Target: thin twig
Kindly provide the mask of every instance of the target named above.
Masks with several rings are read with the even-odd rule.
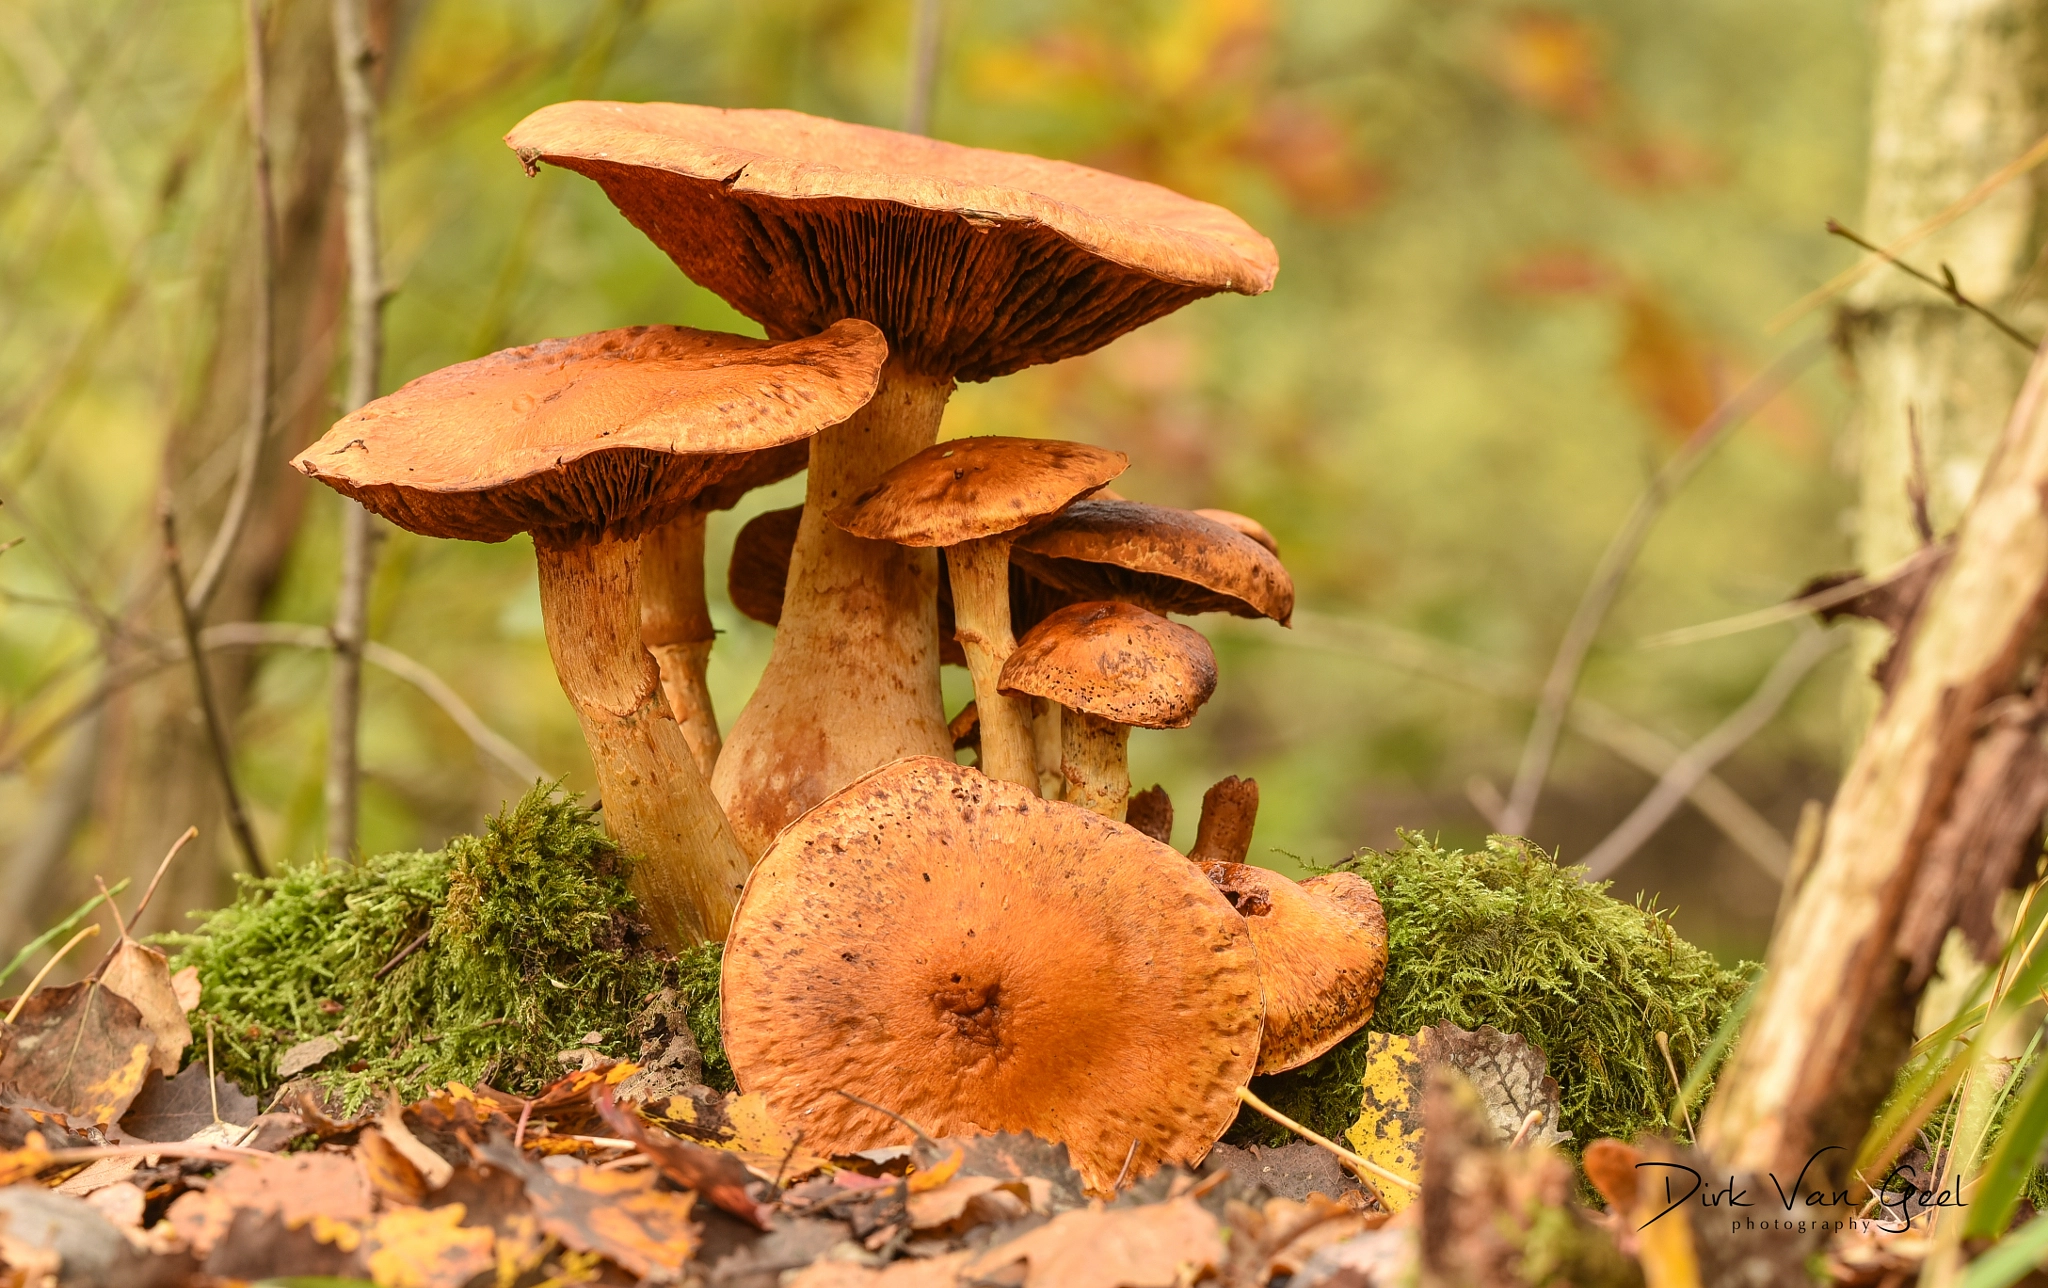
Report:
[[[909,38],[909,74],[907,78],[903,130],[915,134],[928,134],[936,81],[942,32],[943,0],[913,0]]]
[[[124,940],[129,939],[126,923],[112,895],[103,879],[96,873],[93,878],[96,887],[102,896],[115,923],[119,939]]]
[[[247,521],[272,414],[274,395],[273,348],[275,278],[274,231],[275,215],[270,156],[267,141],[267,96],[264,28],[258,0],[245,0],[246,88],[255,226],[251,240],[253,274],[249,405],[242,434],[234,482],[221,523],[193,581],[189,597],[193,615],[203,620]]]
[[[343,185],[350,282],[350,362],[343,400],[346,411],[356,410],[376,397],[383,344],[381,314],[387,295],[381,273],[376,205],[374,134],[377,106],[371,77],[379,56],[369,42],[365,0],[333,0],[332,18],[344,119]],[[359,729],[363,648],[367,635],[368,592],[380,533],[372,516],[354,501],[344,501],[341,568],[333,624],[334,652],[327,761],[323,792],[328,853],[346,859],[355,849],[359,786]]]
[[[39,935],[19,950],[0,971],[0,983],[4,983],[17,969],[43,947],[68,933],[108,897],[96,894],[57,925]],[[122,878],[109,890],[108,895],[119,895],[131,882],[129,878]]]
[[[373,974],[373,983],[378,982],[425,946],[431,935],[433,928],[429,927],[402,948]]]
[[[54,968],[71,949],[83,941],[100,933],[101,927],[95,922],[83,928],[66,941],[35,975],[28,986],[19,996],[5,1017],[5,1023],[11,1024],[16,1020],[29,999],[37,990]]]
[[[1742,746],[1772,720],[1811,669],[1846,637],[1810,627],[1781,655],[1751,697],[1676,760],[1634,810],[1584,859],[1587,880],[1601,880],[1614,872],[1661,828],[1689,793],[1699,777]]]
[[[198,700],[201,706],[218,775],[222,786],[230,827],[250,871],[260,878],[268,875],[234,775],[225,727],[213,691],[210,673],[201,644],[198,622],[189,605],[176,536],[175,520],[167,493],[160,503],[164,564],[188,651]]]
[[[1830,234],[1851,242],[1911,277],[1941,293],[1957,306],[1977,314],[2030,353],[2039,347],[2037,343],[1993,311],[1963,293],[1949,265],[1941,264],[1942,276],[1937,279],[1886,250],[1870,242],[1852,230],[1831,218],[1826,223],[1826,229]]]
[[[198,836],[198,827],[189,826],[172,845],[160,863],[130,920],[139,925],[142,917],[157,890],[159,884],[172,862],[186,845]]]
[[[206,1018],[207,1064],[208,1083],[213,1123],[218,1124],[222,1121],[219,1111],[215,1064],[214,1019],[210,1013]]]
[[[1529,828],[1587,655],[1619,591],[1663,509],[1725,435],[1769,401],[1827,349],[1826,338],[1813,338],[1792,349],[1720,405],[1693,433],[1655,475],[1604,552],[1559,645],[1543,685],[1501,823],[1502,831],[1520,836]]]
[[[859,1105],[893,1120],[910,1130],[916,1137],[919,1143],[936,1150],[936,1141],[915,1123],[898,1113],[857,1095],[838,1088],[832,1088],[833,1092]]]
[[[1544,1121],[1545,1113],[1539,1109],[1531,1109],[1526,1115],[1508,1145],[1510,1149],[1520,1148],[1526,1143],[1532,1132]]]
[[[1642,637],[1636,645],[1641,649],[1673,647],[1733,636],[1804,617],[1853,600],[1870,591],[1893,584],[1939,556],[1948,548],[1943,544],[1923,547],[1884,573],[1858,577],[1821,591],[1740,615]]]
[[[1118,1174],[1112,1187],[1112,1194],[1120,1192],[1129,1176],[1140,1142],[1139,1138],[1134,1137]]]
[[[1697,1140],[1697,1135],[1689,1109],[1685,1102],[1683,1082],[1677,1072],[1667,1032],[1660,1030],[1655,1033],[1656,1042],[1673,1083],[1681,1114],[1685,1123],[1688,1140]]]
[[[1313,1142],[1349,1164],[1357,1171],[1371,1174],[1412,1193],[1419,1193],[1419,1186],[1416,1182],[1391,1171],[1326,1138],[1275,1109],[1245,1087],[1240,1087],[1235,1091],[1239,1100],[1273,1121]],[[1369,1179],[1361,1174],[1360,1179],[1375,1190],[1375,1198],[1380,1199],[1382,1208],[1387,1206]]]

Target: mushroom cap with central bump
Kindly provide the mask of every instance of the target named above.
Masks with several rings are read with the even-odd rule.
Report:
[[[814,337],[785,344],[676,326],[633,327],[509,349],[424,375],[340,421],[292,462],[296,467],[410,531],[437,537],[497,542],[522,531],[549,530],[576,538],[630,535],[671,518],[699,498],[798,463],[791,447],[856,413],[872,396],[888,353],[879,330],[849,319]]]
[[[1200,633],[1139,607],[1118,601],[1073,604],[1049,615],[1026,634],[1001,670],[1000,690],[1039,696],[1118,724],[1158,729],[1186,727],[1213,692],[1218,677],[1212,648]]]
[[[1257,1071],[1263,1075],[1294,1069],[1327,1052],[1370,1020],[1383,982],[1388,956],[1388,934],[1384,913],[1370,884],[1352,872],[1325,873],[1297,883],[1264,868],[1239,863],[1213,862],[1197,865],[1245,919],[1257,951],[1266,1014]]]
[[[727,1054],[742,1090],[762,1093],[779,1122],[823,1155],[909,1140],[906,1128],[835,1093],[849,1092],[896,1112],[936,1136],[1019,1131],[1065,1144],[1091,1191],[1107,1193],[1137,1141],[1132,1176],[1199,1161],[1231,1122],[1256,1059],[1261,1009],[1254,952],[1244,921],[1192,863],[1135,830],[943,760],[922,756],[893,763],[847,786],[785,828],[752,871],[724,951],[721,1022]]]
[[[578,101],[547,105],[523,119],[505,138],[531,170],[543,161],[584,173],[689,276],[782,339],[807,334],[849,315],[874,321],[910,371],[977,381],[1087,352],[1200,298],[1223,290],[1256,295],[1271,288],[1279,266],[1273,244],[1231,212],[1148,183],[1076,165],[778,110],[725,109],[681,104]]]
[[[1129,463],[1126,454],[1077,442],[993,436],[949,440],[922,451],[889,470],[875,486],[827,514],[834,523],[854,536],[916,547],[946,547],[1014,531],[1060,511],[1123,472]]]
[[[1077,503],[1017,541],[1012,557],[1031,576],[1082,598],[1132,599],[1158,611],[1188,614],[1223,612],[1246,618],[1266,617],[1287,625],[1294,607],[1294,585],[1283,564],[1261,543],[1228,525],[1189,511],[1131,501],[1090,498]]]

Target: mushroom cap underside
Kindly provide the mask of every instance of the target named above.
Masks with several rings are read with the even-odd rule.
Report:
[[[1383,912],[1370,883],[1350,872],[1331,872],[1297,883],[1266,869],[1242,863],[1213,862],[1197,865],[1245,919],[1257,951],[1266,1011],[1258,1068],[1260,1075],[1291,1070],[1327,1052],[1370,1020],[1383,982],[1388,954],[1388,932]]]
[[[1151,728],[1184,728],[1212,694],[1218,677],[1213,650],[1201,634],[1135,605],[1117,602],[1084,602],[1059,609],[1029,630],[1001,669],[999,690],[1042,697],[1116,723]]]
[[[873,487],[829,512],[830,520],[854,536],[918,547],[941,547],[1016,531],[1058,512],[1123,472],[1129,463],[1126,454],[1077,442],[983,435],[946,441],[925,449],[891,468]]]
[[[920,756],[891,764],[842,789],[784,829],[751,874],[724,955],[722,1023],[727,1053],[742,1089],[764,1094],[772,1111],[811,1148],[829,1155],[909,1139],[905,1128],[834,1093],[839,1089],[887,1106],[935,1135],[1027,1131],[1066,1145],[1091,1190],[1107,1192],[1136,1141],[1132,1175],[1143,1176],[1163,1162],[1197,1163],[1232,1120],[1256,1059],[1261,1007],[1252,944],[1243,920],[1192,863],[1133,829],[943,760]]]
[[[1089,498],[1078,502],[1018,539],[1011,557],[1033,577],[1083,599],[1127,599],[1161,612],[1188,614],[1220,611],[1247,618],[1266,617],[1287,625],[1294,607],[1294,585],[1284,566],[1270,550],[1235,528],[1190,511],[1132,501]]]
[[[976,381],[1086,352],[1203,296],[1225,290],[1254,295],[1270,289],[1278,269],[1273,245],[1230,211],[1151,184],[1060,161],[972,147],[782,110],[726,109],[682,104],[581,101],[546,106],[521,121],[505,138],[530,168],[544,160],[597,181],[617,207],[689,276],[780,337],[808,334],[846,316],[879,324],[899,358],[918,372]]]
[[[737,499],[737,490],[800,469],[803,440],[852,416],[874,393],[888,350],[877,329],[850,319],[816,336],[783,344],[681,327],[633,327],[514,348],[430,373],[344,418],[292,462],[297,468],[407,529],[431,536],[493,541],[527,530],[629,535],[705,498],[714,507]]]

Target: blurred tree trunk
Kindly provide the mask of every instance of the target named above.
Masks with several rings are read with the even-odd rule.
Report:
[[[328,4],[323,0],[272,0],[267,19],[269,131],[276,209],[273,357],[275,418],[262,452],[248,522],[222,577],[207,620],[221,622],[259,617],[299,528],[309,488],[284,462],[333,420],[333,369],[346,264],[337,186],[342,125]],[[103,829],[94,866],[106,875],[127,874],[144,884],[168,846],[188,824],[200,827],[200,838],[179,861],[149,912],[147,930],[185,927],[184,910],[216,904],[225,893],[225,874],[238,867],[188,670],[180,665],[122,694],[110,707],[97,790]],[[230,487],[224,480],[201,489],[202,463],[231,448],[248,408],[253,282],[248,256],[237,251],[217,305],[215,338],[191,412],[177,421],[164,448],[163,479],[174,493],[189,573],[221,520]],[[236,649],[210,658],[215,691],[230,729],[244,704],[256,656]],[[216,216],[239,230],[229,245],[241,249],[256,232],[245,160],[238,181],[224,186]],[[177,638],[174,608],[160,591],[142,624],[156,638]],[[140,559],[154,570],[158,555],[152,545]]]
[[[1969,501],[2022,382],[2031,356],[2008,337],[1897,270],[1879,268],[1860,282],[1838,317],[1838,333],[1856,373],[1861,483],[1857,536],[1859,566],[1872,572],[1891,567],[1919,547],[1912,494],[1915,427],[1925,461],[1928,509],[1936,533],[1948,531]],[[1885,246],[1951,205],[2001,166],[2023,153],[2048,126],[2048,7],[2039,0],[1880,0],[1867,199],[1859,233]],[[2043,205],[2034,175],[2009,183],[1976,210],[1905,252],[1901,257],[1935,276],[1946,263],[1965,294],[2012,320],[2033,294],[2030,272],[2042,242]],[[1889,643],[1874,627],[1866,632],[1850,697],[1853,731],[1865,727],[1877,699],[1867,671]]]

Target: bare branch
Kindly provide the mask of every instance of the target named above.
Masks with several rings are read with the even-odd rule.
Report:
[[[2038,347],[2037,343],[1993,311],[1963,293],[1950,267],[1942,264],[1942,276],[1937,279],[1872,243],[1834,219],[1828,219],[1825,229],[1832,235],[1840,237],[1879,257],[1900,271],[1943,294],[1956,305],[1982,317],[2003,334],[2024,348],[2030,355]],[[1917,431],[1914,440],[1916,458],[1918,451]],[[1921,508],[1924,514],[1924,493]]]
[[[909,73],[907,79],[903,130],[916,134],[928,134],[932,102],[935,90],[942,34],[943,0],[913,0],[909,40]]]

